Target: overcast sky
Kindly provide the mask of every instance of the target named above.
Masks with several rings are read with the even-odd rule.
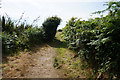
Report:
[[[25,19],[29,22],[27,23],[32,23],[33,20],[39,16],[40,16],[40,19],[37,24],[38,26],[42,26],[41,25],[46,18],[51,16],[55,16],[56,15],[62,19],[61,26],[60,24],[59,28],[63,28],[65,26],[66,22],[67,21],[72,17],[76,17],[81,18],[85,20],[86,20],[92,16],[89,15],[93,12],[105,9],[106,7],[107,6],[103,6],[104,2],[111,1],[109,0],[2,0],[2,6],[0,13],[1,15],[5,15],[6,12],[12,19],[19,19],[20,17],[23,12],[25,13],[23,17],[23,19]],[[94,15],[93,17],[95,17]]]

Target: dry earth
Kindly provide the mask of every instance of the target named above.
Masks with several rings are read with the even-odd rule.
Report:
[[[64,72],[63,71],[58,69],[55,69],[53,66],[54,62],[54,58],[56,54],[56,49],[47,44],[43,45],[42,47],[38,47],[37,50],[36,49],[34,53],[32,52],[27,52],[23,53],[23,52],[18,55],[15,57],[7,57],[8,60],[6,61],[10,61],[8,63],[4,64],[3,65],[3,78],[63,78],[64,76],[64,74],[60,74]]]

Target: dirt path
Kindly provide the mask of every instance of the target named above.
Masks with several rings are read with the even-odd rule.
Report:
[[[63,41],[62,40],[59,35],[61,34],[59,33],[57,33],[56,36],[57,39],[56,39],[51,42],[47,44],[43,44],[38,46],[33,47],[31,51],[25,52],[21,52],[17,54],[19,55],[15,55],[11,57],[10,56],[6,58],[7,57],[2,57],[3,59],[2,69],[3,71],[3,78],[86,78],[88,75],[88,78],[91,74],[92,70],[86,66],[83,65],[85,64],[84,60],[83,60],[78,57],[74,58],[75,54],[76,53],[68,49],[66,43]],[[54,64],[54,68],[53,65],[53,63]],[[55,62],[55,65],[54,63]]]
[[[61,70],[57,69],[56,70],[53,66],[54,62],[54,58],[56,54],[56,49],[47,44],[46,44],[41,47],[37,47],[39,48],[35,51],[37,52],[31,53],[22,53],[19,55],[15,57],[16,56],[12,57],[9,57],[7,58],[9,62],[10,63],[4,64],[3,65],[3,77],[6,78],[22,78],[20,77],[25,78],[62,78],[64,77],[63,74],[60,73],[64,73]]]
[[[39,46],[35,46],[31,51],[26,52],[22,52],[18,53],[18,55],[12,57],[8,56],[5,60],[3,56],[3,61],[8,61],[4,63],[3,63],[2,67],[3,71],[3,78],[70,78],[68,77],[77,78],[85,78],[84,72],[85,74],[86,72],[86,71],[82,69],[82,63],[79,58],[74,58],[74,52],[68,49],[66,43],[60,39],[59,34],[61,33],[59,33],[56,35],[58,39],[52,40],[54,41],[47,44],[44,44]],[[54,64],[54,66],[52,65]],[[55,66],[55,68],[53,67]],[[55,65],[56,64],[56,67]],[[54,63],[55,62],[55,64]]]
[[[52,47],[46,44],[47,45],[45,45],[41,48],[39,50],[35,55],[33,59],[32,65],[33,64],[35,65],[33,66],[29,66],[28,71],[29,69],[29,73],[26,74],[25,77],[34,78],[58,78],[63,77],[61,74],[60,70],[58,70],[53,67],[54,59],[54,58],[56,54],[56,50]]]

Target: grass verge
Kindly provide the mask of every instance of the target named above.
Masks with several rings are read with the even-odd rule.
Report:
[[[58,45],[60,46],[57,48],[56,49],[56,53],[57,51],[56,57],[55,57],[53,66],[58,69],[60,69],[64,70],[65,73],[63,74],[67,77],[65,78],[95,78],[96,77],[95,73],[94,75],[92,69],[88,66],[87,62],[79,56],[74,58],[74,57],[76,53],[77,52],[68,49],[67,46],[67,44],[65,42]],[[62,43],[62,39],[60,37],[60,33],[56,34],[57,39],[61,41]],[[66,47],[62,47],[65,46],[66,46]]]

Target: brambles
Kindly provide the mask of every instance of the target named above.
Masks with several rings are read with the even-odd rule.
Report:
[[[64,40],[68,42],[68,48],[76,50],[79,53],[75,55],[79,55],[86,60],[89,64],[95,71],[95,72],[99,72],[103,74],[108,73],[111,78],[115,77],[119,78],[120,72],[119,66],[120,67],[119,61],[120,63],[119,57],[120,59],[120,48],[119,50],[120,44],[120,17],[119,10],[120,6],[118,5],[120,2],[110,2],[106,5],[108,5],[108,8],[105,10],[96,12],[96,13],[100,13],[105,11],[109,11],[108,15],[104,17],[101,16],[100,18],[90,19],[87,21],[81,21],[80,19],[72,18],[71,19],[66,25],[67,26],[63,29],[63,33],[62,35],[64,39]]]

